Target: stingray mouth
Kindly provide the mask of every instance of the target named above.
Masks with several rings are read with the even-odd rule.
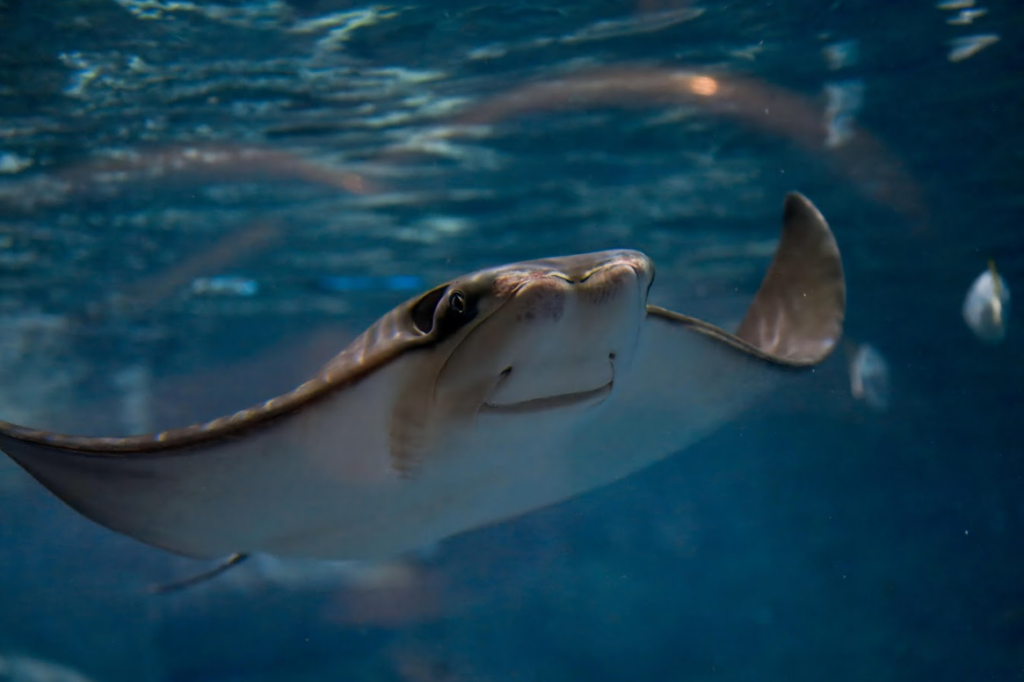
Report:
[[[480,411],[493,414],[505,414],[512,415],[537,413],[579,406],[596,405],[601,403],[610,395],[614,382],[614,373],[612,379],[602,385],[592,389],[537,397],[519,401],[503,403],[487,400],[480,406]],[[511,374],[511,367],[503,372],[496,388]]]
[[[529,414],[588,404],[599,404],[611,393],[613,382],[608,382],[607,384],[592,390],[535,398],[513,403],[499,404],[484,402],[479,411],[496,414]]]

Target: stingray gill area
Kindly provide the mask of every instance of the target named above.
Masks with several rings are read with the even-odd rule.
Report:
[[[733,417],[693,446],[624,479],[545,508],[377,562],[327,562],[258,555],[215,578],[170,595],[149,588],[200,573],[215,565],[158,550],[89,522],[0,455],[0,682],[249,682],[330,680],[404,682],[624,680],[839,682],[1006,681],[1024,678],[1024,328],[1011,296],[1024,290],[1024,50],[1024,6],[1015,0],[819,1],[811,0],[446,0],[372,4],[335,0],[0,0],[0,420],[58,432],[97,436],[151,433],[229,414],[293,389],[394,306],[456,276],[505,263],[608,249],[637,249],[657,266],[650,302],[733,329],[757,290],[777,245],[784,196],[799,190],[827,217],[842,253],[848,295],[843,339],[831,357]]]

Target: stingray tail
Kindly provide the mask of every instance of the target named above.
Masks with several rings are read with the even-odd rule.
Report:
[[[180,580],[158,584],[151,586],[149,591],[154,594],[166,594],[180,591],[195,586],[212,579],[225,572],[231,568],[238,565],[250,557],[248,553],[236,553],[231,555],[214,567],[204,572]]]

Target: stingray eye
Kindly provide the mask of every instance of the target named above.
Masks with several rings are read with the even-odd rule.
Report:
[[[465,294],[457,290],[451,293],[448,300],[449,306],[454,312],[461,315],[465,313],[467,309],[467,303]]]

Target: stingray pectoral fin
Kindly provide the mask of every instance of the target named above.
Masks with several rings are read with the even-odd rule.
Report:
[[[150,515],[146,511],[150,505],[158,505],[166,497],[161,491],[167,487],[168,481],[164,480],[145,462],[131,461],[124,457],[76,450],[70,437],[59,437],[41,433],[24,435],[20,427],[4,424],[0,432],[0,448],[45,487],[74,509],[103,525],[185,554],[205,558],[213,555],[176,547],[174,542],[162,542],[159,533],[152,537],[146,529],[150,524]],[[101,439],[88,439],[93,444],[99,445]]]
[[[807,198],[797,193],[786,196],[781,237],[772,262],[737,332],[732,334],[712,324],[655,306],[648,305],[648,316],[654,323],[648,337],[661,339],[670,327],[700,334],[755,358],[780,366],[803,367],[818,364],[832,352],[841,338],[845,313],[845,281],[840,251],[832,233],[823,216]],[[669,353],[670,337],[663,340],[665,347],[654,354]]]
[[[360,511],[373,501],[375,489],[392,475],[387,457],[385,407],[393,402],[397,375],[404,373],[401,358],[380,369],[372,378],[347,387],[322,382],[323,389],[301,390],[231,417],[157,435],[122,438],[91,438],[52,434],[0,422],[0,448],[62,501],[97,523],[158,547],[198,559],[255,551],[289,553],[299,538],[310,536],[309,542],[293,551],[315,555],[337,549],[340,556],[360,550],[345,545],[346,533],[359,531]],[[337,548],[317,545],[326,528],[340,538]]]
[[[781,238],[772,263],[735,336],[777,361],[792,365],[814,365],[832,353],[841,336],[845,310],[845,281],[840,253],[833,235],[823,216],[807,198],[797,192],[786,196]]]
[[[392,549],[393,534],[364,532],[364,519],[375,512],[370,508],[387,497],[378,492],[396,479],[389,458],[388,418],[397,399],[396,392],[417,375],[421,357],[413,351],[431,340],[406,324],[414,300],[385,315],[324,367],[321,373],[292,391],[229,416],[156,434],[121,438],[97,438],[62,435],[0,422],[0,448],[61,500],[95,522],[151,545],[196,558],[216,558],[235,553],[258,552],[328,558],[361,558]]]
[[[827,222],[809,200],[795,192],[786,197],[781,239],[770,267],[736,335],[694,317],[649,305],[631,378],[620,395],[623,424],[647,424],[646,437],[654,449],[676,450],[712,431],[799,368],[815,365],[828,356],[840,339],[845,311],[845,284],[840,253]]]
[[[274,481],[266,464],[257,464],[252,476],[245,474],[244,468],[219,457],[216,445],[153,453],[141,447],[128,451],[118,447],[139,439],[98,439],[49,435],[20,437],[20,428],[4,424],[0,432],[0,448],[54,495],[85,516],[102,525],[152,545],[187,556],[206,559],[219,557],[259,545],[252,531],[268,519],[252,498],[247,504],[242,497],[262,481],[265,495],[275,495]],[[107,452],[100,451],[105,441],[111,446]]]

